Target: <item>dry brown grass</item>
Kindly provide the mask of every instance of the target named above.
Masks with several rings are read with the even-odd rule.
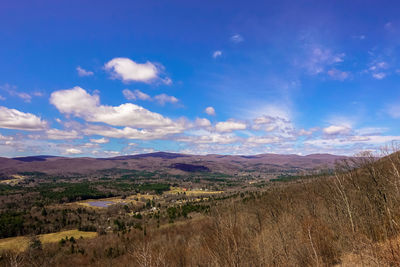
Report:
[[[74,229],[76,230],[59,231],[61,232],[39,235],[38,237],[40,241],[44,244],[53,243],[57,243],[62,239],[67,237],[69,238],[73,237],[78,240],[80,237],[85,238],[93,238],[97,236],[97,232],[85,232],[81,231]],[[30,238],[26,236],[22,236],[18,237],[15,237],[0,239],[0,250],[25,251],[28,247]]]

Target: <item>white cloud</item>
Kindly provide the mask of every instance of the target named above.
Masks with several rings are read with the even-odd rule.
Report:
[[[216,114],[215,109],[212,107],[210,106],[205,109],[205,113],[209,114],[207,115],[215,116]]]
[[[400,141],[400,136],[385,136],[379,135],[363,136],[359,136],[351,136],[344,138],[322,139],[307,140],[303,143],[306,145],[311,145],[316,146],[322,148],[337,148],[347,146],[353,146],[358,144],[362,144],[376,146],[382,147],[380,146],[396,141]]]
[[[21,92],[17,92],[15,95],[24,100],[24,102],[30,103],[31,102],[32,96],[27,93]]]
[[[167,95],[165,94],[162,94],[154,96],[154,98],[159,104],[164,105],[166,103],[170,103],[174,104],[178,102],[179,101],[176,97]]]
[[[42,97],[44,94],[41,92],[37,91],[32,93],[33,96]]]
[[[385,78],[388,75],[387,70],[389,68],[389,64],[387,62],[380,60],[373,60],[372,63],[369,64],[369,68],[363,71],[365,73],[370,73],[374,79],[380,80]]]
[[[0,100],[4,101],[5,100],[7,99],[1,95],[0,96]]]
[[[120,128],[116,128],[105,126],[94,125],[90,125],[82,131],[87,135],[99,135],[114,138],[134,139],[143,140],[162,139],[168,135],[180,133],[185,129],[183,124],[174,126],[166,127],[151,129],[137,129],[129,127],[125,127],[121,129]]]
[[[237,121],[231,120],[227,120],[229,121],[222,122],[218,122],[215,127],[215,130],[218,132],[231,132],[237,130],[243,130],[247,127],[245,123]]]
[[[286,112],[276,108],[270,107],[269,106],[267,114],[273,114],[271,115],[263,115],[255,118],[253,121],[252,129],[257,130],[262,130],[267,132],[274,133],[283,137],[293,137],[295,129],[292,122],[288,119],[288,115]]]
[[[341,125],[332,125],[323,129],[323,133],[327,134],[328,135],[334,135],[345,134],[349,134],[351,132],[351,128],[349,126]]]
[[[10,141],[14,140],[14,137],[10,136],[5,136],[1,134],[0,135],[0,141]]]
[[[138,90],[133,91],[126,89],[124,91],[123,89],[123,94],[127,100],[134,100],[138,99],[142,100],[157,101],[159,104],[164,105],[168,103],[174,104],[180,101],[176,98],[177,97],[166,95],[168,94],[160,94],[153,97],[150,96]]]
[[[309,48],[308,53],[302,64],[308,71],[312,75],[316,75],[322,73],[326,73],[326,69],[327,67],[335,65],[344,61],[345,53],[334,53],[329,49],[314,45]]]
[[[317,129],[304,130],[306,129],[300,129],[298,133],[299,136],[308,136],[313,134],[313,132]]]
[[[32,97],[29,94],[25,93],[21,92],[23,93],[17,91],[17,87],[16,86],[8,85],[10,84],[6,84],[0,87],[0,88],[5,91],[10,95],[12,96],[16,96],[22,99],[26,102],[30,102]]]
[[[208,119],[204,118],[196,118],[195,123],[196,126],[199,127],[210,127],[211,125],[211,123]]]
[[[231,41],[235,43],[239,43],[244,41],[244,38],[239,34],[235,34],[231,36],[230,39]]]
[[[78,73],[78,75],[82,77],[87,76],[92,76],[94,73],[91,71],[86,70],[82,68],[79,65],[76,69]]]
[[[353,38],[357,39],[362,40],[366,39],[366,36],[364,35],[354,35]]]
[[[148,61],[145,63],[138,63],[128,58],[114,58],[105,64],[105,69],[110,72],[112,78],[119,79],[125,82],[132,82],[130,81],[138,82],[142,82],[149,83],[154,81],[160,79],[167,84],[171,84],[172,82],[170,78],[166,78],[162,79],[159,76],[162,70],[162,66]]]
[[[349,72],[341,71],[336,69],[332,69],[327,72],[327,73],[331,78],[342,81],[348,78],[349,78],[350,75]]]
[[[375,127],[368,127],[364,128],[356,129],[355,132],[356,135],[380,135],[388,130],[387,128]]]
[[[128,89],[124,89],[123,92],[124,97],[128,100],[137,100],[135,99],[144,100],[151,100],[151,97],[148,95],[144,93],[139,90],[135,89],[137,90],[132,91]]]
[[[373,78],[380,80],[385,78],[386,76],[386,74],[382,72],[378,72],[380,73],[374,73],[372,74]]]
[[[212,133],[212,132],[205,131],[201,131],[198,133],[194,133],[194,135],[185,136],[177,138],[176,140],[182,142],[188,142],[194,144],[228,144],[236,142],[240,140],[237,136],[229,134]]]
[[[269,137],[252,136],[247,139],[247,142],[257,144],[268,144],[275,143],[280,141],[280,138],[276,137],[277,136]]]
[[[69,115],[73,115],[84,119],[89,122],[101,122],[115,126],[128,126],[142,128],[164,128],[175,127],[180,128],[176,122],[157,113],[152,112],[140,106],[131,103],[127,103],[116,106],[101,105],[100,100],[98,95],[90,95],[83,89],[79,87],[75,87],[71,89],[57,91],[52,93],[50,99],[50,103],[54,105],[60,112]]]
[[[75,148],[69,148],[65,150],[65,154],[81,154],[82,152],[82,150]]]
[[[16,86],[11,85],[7,84],[3,84],[5,85],[0,86],[0,89],[7,92],[10,96],[15,96],[21,98],[24,102],[29,103],[30,103],[32,99],[32,95],[36,96],[42,96],[42,94],[39,95],[38,92],[34,92],[31,96],[31,94],[24,92],[20,92],[18,91]],[[1,99],[0,97],[1,100],[5,100],[5,98]]]
[[[98,139],[90,139],[91,142],[99,144],[104,144],[109,142],[109,139],[105,138],[102,138]]]
[[[46,131],[46,132],[48,139],[55,140],[61,140],[72,139],[76,139],[81,138],[77,131],[73,130],[69,131],[67,131],[56,129],[50,129]]]
[[[44,130],[47,126],[47,122],[43,120],[35,115],[30,113],[26,113],[19,111],[15,109],[11,109],[1,106],[0,107],[0,128],[14,129],[18,130],[37,131]]]
[[[215,52],[214,50],[212,57],[215,58],[222,56],[222,51],[218,50],[217,50]]]
[[[381,69],[387,69],[389,67],[388,63],[384,61],[379,61],[381,62],[377,62],[370,66],[369,69],[369,70],[373,71]]]

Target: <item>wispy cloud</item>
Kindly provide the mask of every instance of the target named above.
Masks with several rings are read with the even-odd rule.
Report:
[[[174,104],[178,102],[179,101],[176,97],[167,95],[163,93],[164,94],[161,94],[154,96],[154,99],[161,105],[165,105],[165,103],[170,103]]]
[[[219,57],[222,56],[222,51],[218,50],[216,51],[214,51],[212,55],[212,56],[214,59]]]
[[[91,71],[86,70],[79,66],[76,69],[78,73],[79,76],[83,77],[87,76],[91,76],[95,74]]]
[[[24,102],[29,103],[31,102],[32,98],[32,96],[41,96],[43,95],[39,92],[30,93],[22,92],[18,91],[17,86],[12,85],[8,84],[5,84],[0,86],[0,89],[6,92],[11,96],[14,96],[19,98],[23,100]],[[4,96],[3,99],[0,99],[1,100],[5,100]]]
[[[345,53],[335,53],[331,50],[317,45],[312,45],[306,49],[309,50],[306,52],[307,56],[301,64],[305,67],[309,74],[314,75],[320,74],[322,73],[326,73],[328,68],[330,69],[334,66],[344,61]]]
[[[143,100],[151,100],[151,98],[148,94],[144,93],[141,91],[137,89],[133,91],[132,91],[128,89],[124,89],[123,92],[124,97],[128,100],[138,100],[136,99]]]
[[[345,71],[341,71],[336,69],[330,69],[327,73],[330,77],[336,80],[344,81],[350,77],[350,73]]]
[[[179,102],[179,101],[176,97],[168,95],[164,93],[162,94],[156,95],[152,97],[136,89],[137,90],[132,91],[128,89],[124,89],[126,90],[123,90],[123,94],[127,100],[138,100],[136,99],[142,100],[155,101],[159,103],[160,105],[164,105],[167,103],[175,104]]]
[[[243,39],[242,35],[238,34],[235,34],[231,36],[230,39],[233,43],[240,43],[244,41],[244,37]]]

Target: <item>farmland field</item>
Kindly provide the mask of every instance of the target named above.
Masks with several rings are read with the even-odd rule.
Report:
[[[60,240],[67,237],[69,238],[73,237],[74,239],[85,238],[93,238],[97,236],[97,232],[87,232],[81,231],[74,229],[76,230],[69,230],[46,234],[40,235],[38,237],[43,244],[60,242]],[[11,250],[22,251],[26,250],[29,244],[29,237],[25,236],[18,236],[20,237],[15,237],[0,239],[0,250]]]

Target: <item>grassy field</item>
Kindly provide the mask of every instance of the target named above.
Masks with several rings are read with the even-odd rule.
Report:
[[[20,181],[26,178],[25,176],[19,175],[12,175],[13,179],[1,180],[0,183],[11,185],[15,185]]]
[[[213,191],[195,190],[191,190],[189,189],[185,190],[184,188],[178,187],[171,187],[169,191],[164,192],[164,194],[184,194],[184,193],[189,196],[208,195],[215,194],[219,194],[225,192],[223,191]]]
[[[50,243],[55,243],[59,242],[62,238],[69,237],[67,238],[73,237],[78,240],[80,237],[87,238],[92,238],[97,236],[97,232],[85,232],[77,230],[69,230],[67,231],[63,231],[54,233],[39,235],[38,237],[43,244]],[[6,250],[23,251],[27,249],[29,242],[29,237],[25,236],[18,236],[20,237],[15,237],[0,239],[0,250]]]
[[[106,206],[109,206],[115,204],[126,204],[131,203],[135,204],[137,203],[136,199],[140,200],[143,199],[148,200],[152,200],[158,198],[158,196],[149,194],[134,194],[136,195],[132,195],[125,198],[117,197],[106,198],[96,199],[89,199],[84,201],[80,201],[73,204],[78,204],[86,207],[97,208],[105,208],[103,207],[98,207],[90,205],[90,202],[102,202],[106,201],[111,203]]]

